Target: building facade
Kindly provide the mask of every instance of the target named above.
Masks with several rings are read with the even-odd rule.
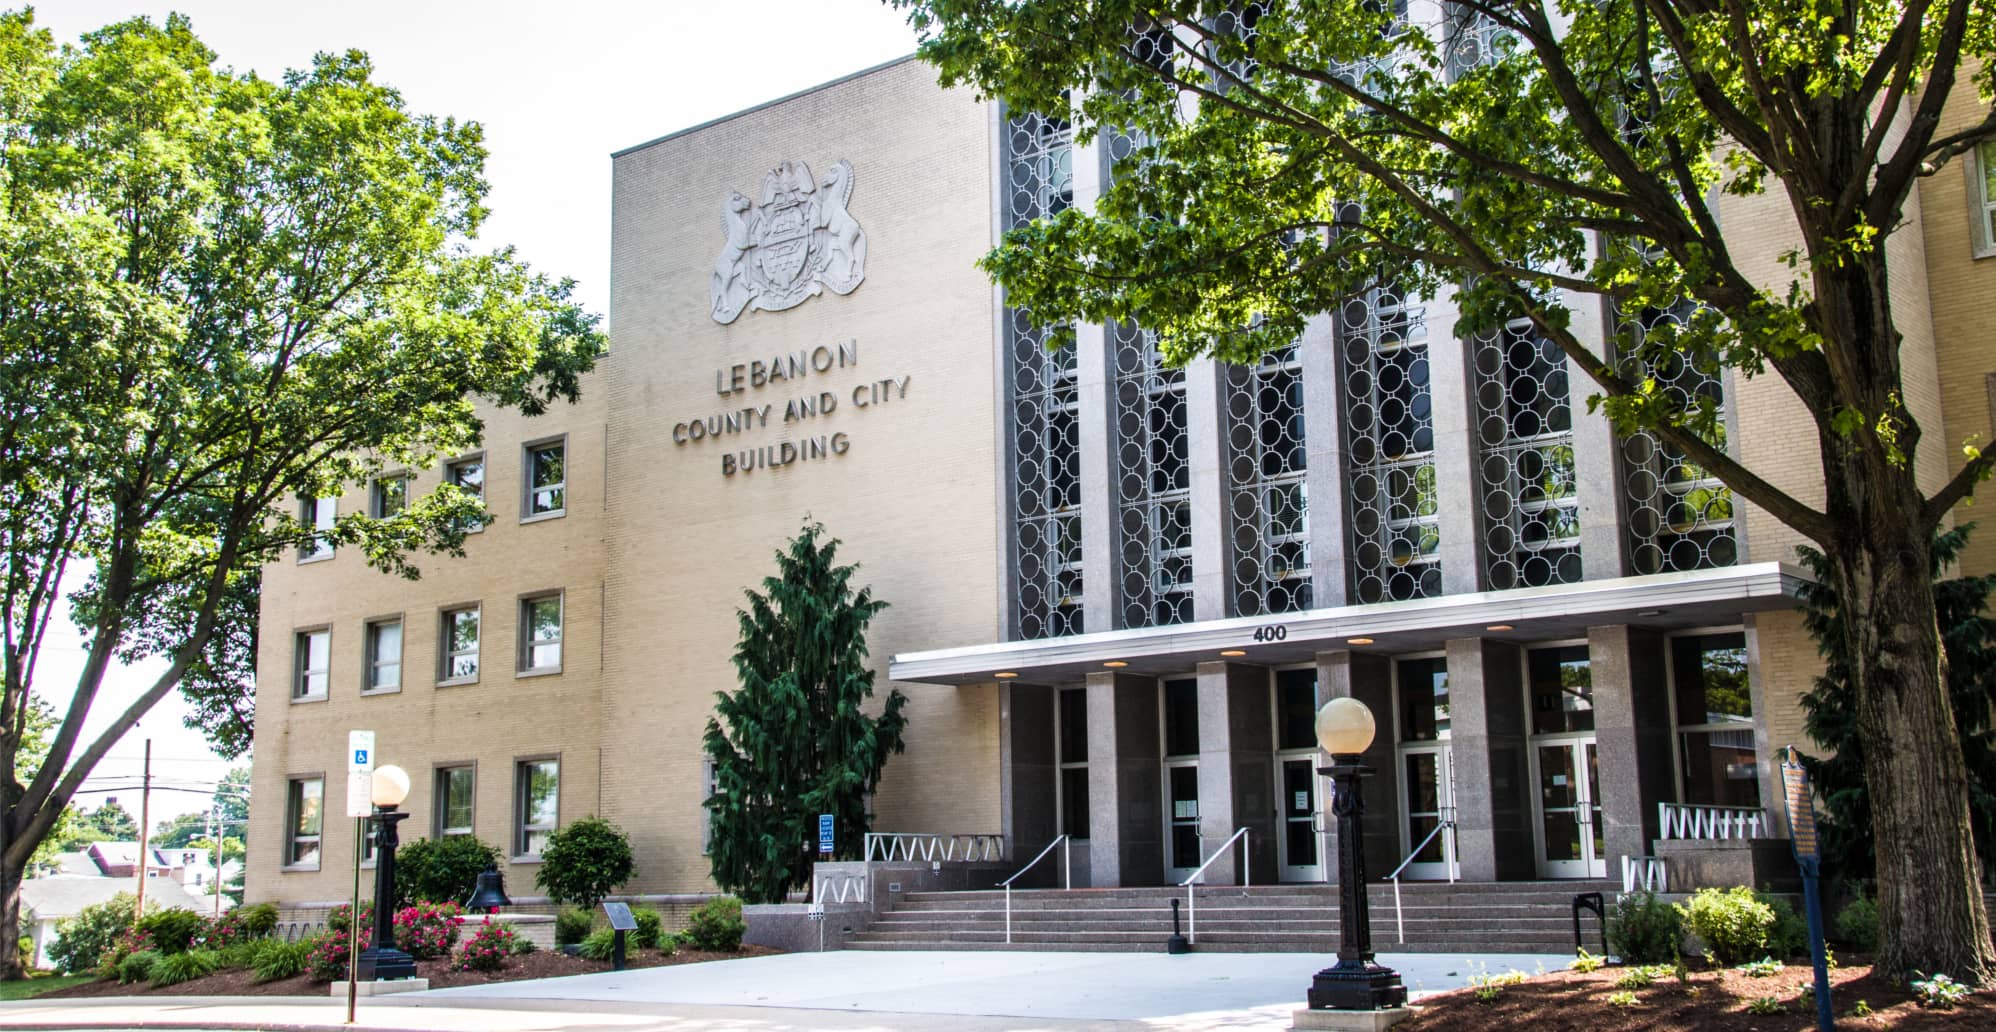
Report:
[[[823,523],[887,608],[868,641],[882,680],[909,694],[907,752],[892,759],[874,803],[878,831],[1000,834],[1021,863],[1061,833],[1075,842],[1077,879],[1106,886],[1182,879],[1243,828],[1255,871],[1218,860],[1208,879],[1324,881],[1328,874],[1312,714],[1330,696],[1359,697],[1378,718],[1366,831],[1373,861],[1408,859],[1407,876],[1500,880],[1599,877],[1703,821],[1783,827],[1774,750],[1805,742],[1797,700],[1817,666],[1795,610],[1794,535],[1647,434],[1619,438],[1588,406],[1586,377],[1523,323],[1462,339],[1450,296],[1416,297],[1387,282],[1314,321],[1301,340],[1251,366],[1163,363],[1153,336],[1137,325],[1084,326],[1058,350],[973,265],[1006,228],[1094,201],[1128,145],[1112,135],[1079,146],[1066,124],[939,88],[929,67],[905,59],[621,152],[614,159],[611,348],[577,403],[534,419],[488,411],[485,450],[304,504],[307,517],[388,504],[447,479],[483,491],[492,517],[459,560],[427,559],[416,583],[386,578],[344,552],[310,549],[265,571],[248,897],[303,907],[342,896],[357,844],[343,812],[345,732],[374,729],[379,758],[412,771],[409,834],[475,834],[503,848],[514,895],[529,895],[540,843],[562,822],[598,813],[632,833],[639,894],[710,892],[702,801],[712,790],[700,743],[716,692],[734,688],[735,608],[806,519]],[[1911,402],[1950,441],[1990,432],[1996,152],[1967,173],[1932,177],[1894,240]],[[1727,447],[1788,491],[1817,496],[1812,425],[1777,381],[1685,367],[1657,371],[1672,389],[1722,405]],[[1761,199],[1722,198],[1722,216],[1776,282],[1782,213]],[[1582,309],[1592,340],[1685,317],[1677,310],[1618,311]],[[1931,446],[1920,472],[1936,484],[1956,459]],[[1951,117],[1965,125],[1975,104],[1965,82]],[[1968,566],[1990,569],[1996,543],[1981,541]]]

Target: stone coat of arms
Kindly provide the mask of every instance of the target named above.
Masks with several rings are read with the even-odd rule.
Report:
[[[819,181],[802,161],[786,162],[765,174],[759,203],[737,192],[730,192],[722,205],[723,248],[715,263],[710,286],[712,318],[726,325],[748,310],[784,311],[828,289],[839,295],[850,294],[864,279],[866,236],[847,208],[854,180],[851,163],[841,159]]]

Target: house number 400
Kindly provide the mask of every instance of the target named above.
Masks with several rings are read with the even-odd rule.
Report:
[[[1288,632],[1286,626],[1277,624],[1256,628],[1252,637],[1255,642],[1278,642],[1286,639]]]

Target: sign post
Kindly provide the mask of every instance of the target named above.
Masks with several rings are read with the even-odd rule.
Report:
[[[638,925],[628,903],[606,901],[602,905],[613,932],[613,943],[612,962],[614,971],[623,971],[626,965],[626,933],[637,929]]]
[[[352,897],[348,935],[348,960],[347,1025],[356,1021],[357,984],[357,965],[362,924],[359,908],[361,879],[360,872],[367,817],[371,806],[371,781],[375,758],[375,733],[370,730],[351,730],[348,739],[348,781],[345,804],[346,815],[356,819],[356,829],[353,865]]]
[[[1819,892],[1820,854],[1812,796],[1806,771],[1801,765],[1797,751],[1792,746],[1783,751],[1782,775],[1790,819],[1792,848],[1803,879],[1805,908],[1814,972],[1818,1032],[1830,1032],[1834,1027],[1831,993],[1827,970],[1822,911]]]

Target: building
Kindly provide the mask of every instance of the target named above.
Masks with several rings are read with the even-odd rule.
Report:
[[[38,967],[50,967],[49,948],[55,941],[61,924],[77,916],[86,907],[107,903],[120,893],[136,893],[140,851],[136,842],[94,842],[84,850],[56,854],[53,873],[23,880],[21,890],[25,934],[33,940],[32,963]],[[150,849],[146,868],[147,910],[167,907],[191,910],[205,915],[218,910],[212,886],[214,878],[210,852],[193,849]],[[225,873],[238,874],[234,860],[224,864]],[[229,909],[234,905],[224,896],[218,909]]]
[[[264,577],[253,822],[248,897],[304,908],[343,897],[357,836],[342,824],[346,731],[375,729],[378,756],[415,774],[405,835],[472,833],[503,847],[515,896],[529,895],[539,843],[563,821],[599,813],[632,832],[641,894],[711,892],[702,848],[708,778],[699,742],[716,692],[733,688],[734,607],[806,517],[823,522],[889,608],[875,621],[870,647],[885,677],[910,695],[907,753],[891,761],[874,805],[881,832],[1001,834],[1020,863],[1059,833],[1076,839],[1078,874],[1099,886],[1180,879],[1239,828],[1249,829],[1254,881],[1327,878],[1310,713],[1331,695],[1356,695],[1378,715],[1367,833],[1373,859],[1413,857],[1409,876],[1499,880],[1595,877],[1701,828],[1783,828],[1774,750],[1804,740],[1798,703],[1816,664],[1794,608],[1793,534],[1645,434],[1619,439],[1585,404],[1585,378],[1522,327],[1456,340],[1450,298],[1403,296],[1387,285],[1318,320],[1298,343],[1249,369],[1206,362],[1171,370],[1139,327],[1082,326],[1075,346],[1053,352],[973,265],[1005,227],[1092,200],[1115,167],[1117,140],[1079,147],[1059,122],[1008,115],[905,59],[631,148],[614,156],[612,347],[577,404],[535,419],[489,412],[485,450],[306,503],[308,517],[390,504],[445,479],[483,491],[493,516],[459,561],[428,560],[415,584],[369,572],[357,556],[317,548],[271,565]],[[1910,402],[1938,441],[1990,434],[1996,174],[1927,180],[1896,237]],[[1813,431],[1777,382],[1684,370],[1674,388],[1722,400],[1730,448],[1785,489],[1811,496]],[[1762,199],[1723,198],[1723,216],[1743,239],[1765,238],[1755,270],[1777,276],[1780,215]],[[1596,312],[1597,338],[1617,319],[1653,325],[1681,312]],[[1960,460],[1938,445],[1919,453],[1930,486]],[[1967,562],[1989,570],[1996,539],[1985,534]],[[1975,104],[1965,79],[1952,118],[1965,125]],[[1239,877],[1228,857],[1208,877]]]

